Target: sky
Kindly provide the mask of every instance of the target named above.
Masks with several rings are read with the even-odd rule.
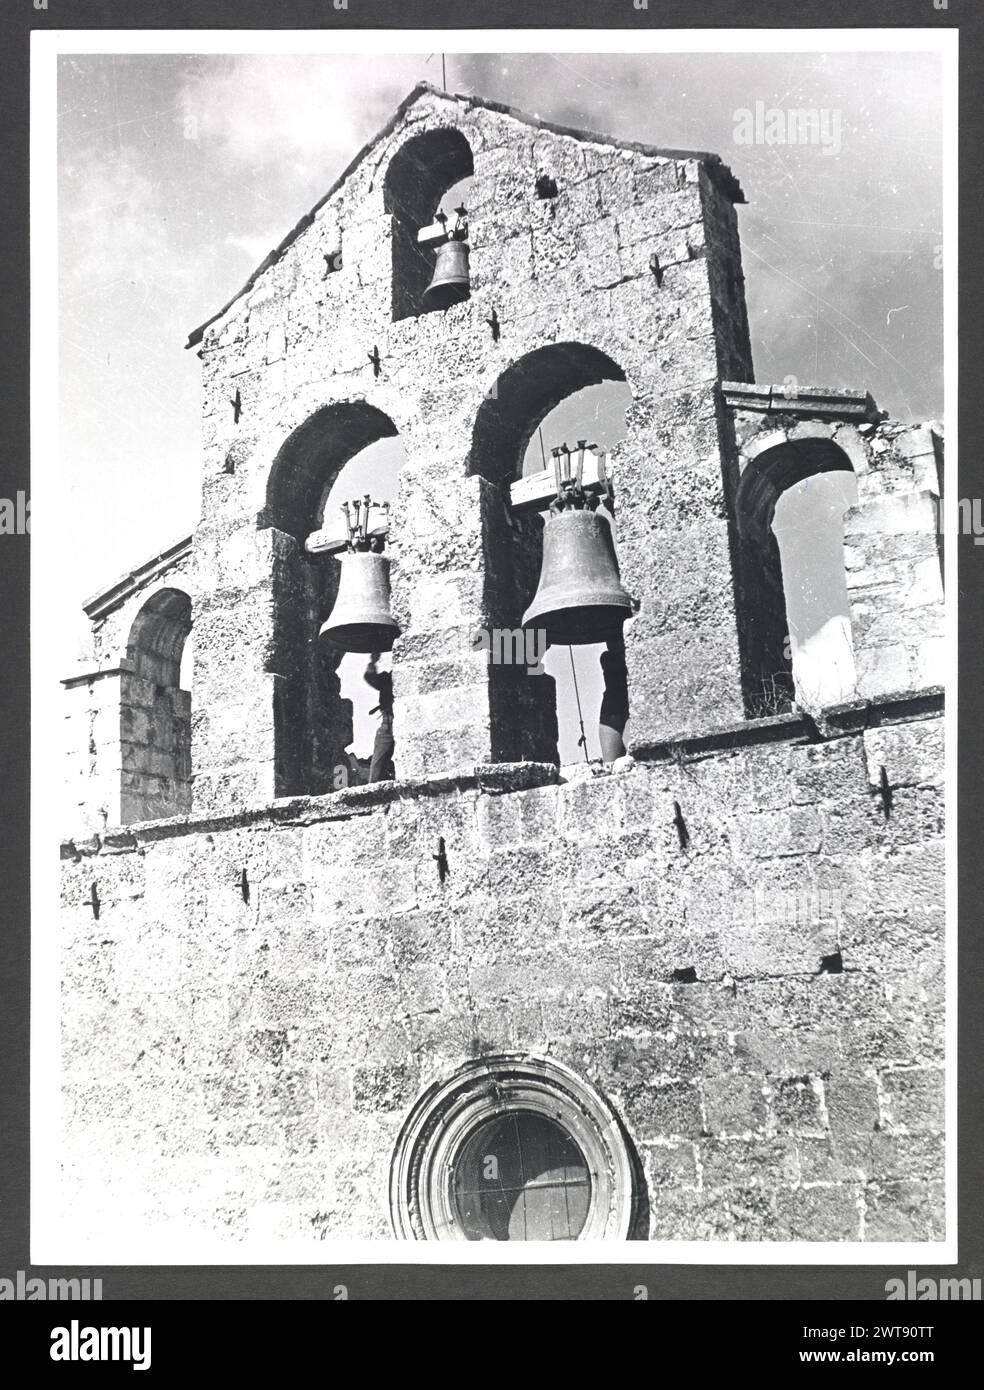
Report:
[[[431,57],[123,55],[65,56],[59,67],[59,123],[60,473],[72,559],[61,626],[69,664],[84,628],[80,603],[126,569],[192,531],[198,516],[199,360],[184,347],[189,332],[218,310],[381,126],[418,80],[442,81],[440,54]],[[739,217],[757,381],[868,389],[882,408],[906,422],[942,415],[941,155],[939,62],[933,54],[788,54],[755,55],[447,55],[448,88],[508,103],[549,120],[666,147],[716,150],[738,176],[748,200]],[[757,110],[815,108],[827,114],[825,145],[742,143]],[[823,494],[802,517],[789,516],[789,551],[814,543],[817,504],[835,533],[843,500]]]

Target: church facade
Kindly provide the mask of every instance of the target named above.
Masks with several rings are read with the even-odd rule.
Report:
[[[943,1238],[943,588],[937,518],[942,485],[940,431],[886,420],[867,392],[754,383],[735,206],[742,189],[718,156],[628,145],[422,85],[218,316],[190,338],[202,361],[202,512],[195,533],[91,599],[92,658],[65,681],[68,784],[62,842],[65,1221],[84,1236],[106,1224],[230,1239],[930,1240]],[[610,457],[619,572],[637,607],[623,629],[630,712],[626,756],[574,770],[559,766],[553,681],[491,658],[473,633],[519,629],[541,570],[541,519],[512,505],[523,452],[545,415],[573,392],[606,382],[628,384],[627,435]],[[398,436],[406,451],[390,525],[394,778],[357,787],[337,783],[353,716],[317,634],[337,598],[339,563],[319,544],[326,493],[360,450]],[[771,523],[781,494],[805,478],[842,469],[856,475],[859,502],[845,515],[844,550],[855,678],[851,699],[807,710],[794,701],[781,566]],[[436,254],[425,238],[443,194],[469,177],[467,298],[424,311]],[[182,689],[181,656],[194,632],[194,683]]]

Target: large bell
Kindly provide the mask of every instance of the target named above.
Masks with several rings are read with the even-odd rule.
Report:
[[[380,553],[352,551],[338,556],[341,567],[337,597],[332,612],[320,629],[319,637],[348,652],[365,653],[390,651],[400,630],[390,611],[389,557]]]
[[[578,645],[601,643],[620,635],[623,623],[634,611],[633,601],[621,583],[610,523],[602,513],[586,510],[565,510],[544,520],[543,555],[539,585],[532,603],[523,616],[523,627],[545,630],[549,644]]]
[[[445,309],[468,298],[470,293],[469,246],[462,240],[451,240],[439,246],[437,251],[434,274],[431,282],[421,298],[425,309]]]

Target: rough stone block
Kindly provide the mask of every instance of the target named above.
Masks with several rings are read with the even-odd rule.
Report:
[[[942,1240],[945,1235],[942,1183],[919,1182],[873,1183],[868,1184],[864,1191],[864,1239],[871,1241],[911,1241]]]
[[[750,1140],[743,1138],[721,1140],[713,1139],[703,1140],[697,1148],[705,1190],[714,1191],[735,1187],[745,1189],[773,1189],[779,1184],[791,1183],[798,1179],[796,1147],[792,1140],[785,1138],[766,1139],[755,1137]]]
[[[697,1137],[704,1128],[699,1089],[692,1084],[683,1082],[661,1083],[641,1078],[620,1087],[626,1118],[641,1138]]]
[[[764,1078],[723,1076],[718,1078],[706,1078],[703,1085],[707,1129],[712,1134],[724,1137],[733,1137],[764,1132],[766,1122],[766,1107]]]
[[[834,1135],[858,1136],[877,1130],[880,1124],[880,1110],[877,1084],[873,1076],[848,1077],[835,1074],[824,1082],[824,1095],[830,1129]]]
[[[821,847],[823,836],[822,824],[816,810],[809,806],[797,806],[785,811],[754,811],[741,818],[739,825],[742,846],[745,852],[755,858],[765,858],[816,853]]]
[[[644,1164],[648,1184],[655,1188],[695,1189],[698,1184],[695,1151],[693,1144],[668,1143],[664,1144],[648,1144],[644,1146]]]
[[[771,1087],[770,1102],[775,1125],[781,1133],[804,1135],[822,1134],[826,1127],[823,1083],[819,1077],[807,1075],[802,1077],[780,1078]]]
[[[356,1111],[364,1110],[373,1113],[401,1108],[412,1096],[414,1079],[412,1071],[407,1066],[392,1066],[384,1068],[364,1067],[354,1069],[352,1080],[353,1105]]]
[[[784,1240],[828,1240],[857,1241],[861,1233],[860,1188],[851,1186],[800,1186],[778,1191],[776,1201],[776,1238]]]
[[[945,1109],[944,1072],[934,1068],[889,1069],[880,1075],[888,1125],[894,1130],[905,1132],[941,1132],[944,1126]]]

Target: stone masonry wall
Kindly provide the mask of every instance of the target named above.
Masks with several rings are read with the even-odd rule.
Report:
[[[115,667],[105,673],[89,671],[86,678],[75,680],[65,687],[62,718],[63,800],[59,811],[60,834],[88,834],[122,823],[120,684],[119,670]]]
[[[462,635],[488,622],[483,533],[487,483],[472,470],[477,414],[511,370],[547,345],[586,344],[610,363],[609,380],[624,375],[633,392],[628,439],[617,451],[619,551],[625,583],[643,605],[627,636],[634,736],[644,741],[741,717],[743,710],[716,390],[720,369],[750,379],[732,181],[712,159],[653,155],[555,132],[443,93],[423,92],[243,297],[205,331],[202,342],[204,471],[202,521],[196,533],[196,678],[201,688],[193,738],[195,806],[203,812],[239,809],[275,795],[278,732],[273,712],[284,664],[272,664],[285,605],[277,590],[280,559],[297,591],[300,543],[266,509],[275,462],[325,406],[365,403],[393,423],[407,451],[394,511],[393,608],[404,629],[393,656],[399,775],[413,777],[503,757],[483,654],[468,658]],[[386,169],[414,136],[452,128],[466,137],[475,163],[469,222],[471,298],[445,311],[392,321],[392,217],[385,209]],[[544,173],[556,180],[557,197],[539,198],[535,182]],[[346,460],[326,446],[324,485]],[[503,451],[504,470],[518,462]]]
[[[921,1240],[943,1236],[943,942],[942,721],[883,706],[864,731],[809,744],[799,720],[775,721],[768,744],[697,752],[671,747],[662,759],[558,785],[556,768],[531,764],[285,801],[235,817],[159,822],[64,847],[64,1025],[67,1229],[93,1236],[108,1219],[149,1242],[164,1229],[229,1237],[387,1237],[389,1162],[400,1126],[420,1091],[470,1058],[509,1049],[559,1058],[605,1094],[619,1113],[644,1170],[651,1239]],[[434,857],[441,835],[449,870],[442,884]]]

